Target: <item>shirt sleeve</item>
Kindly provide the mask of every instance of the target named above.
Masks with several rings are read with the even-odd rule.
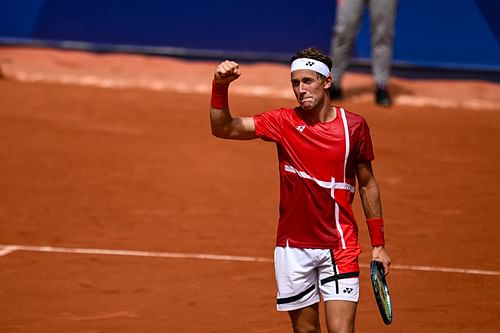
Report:
[[[368,162],[374,160],[374,155],[373,146],[368,125],[365,119],[361,118],[361,120],[355,131],[357,138],[357,147],[356,151],[355,156],[356,161],[361,162]]]
[[[278,142],[281,140],[282,118],[282,109],[276,109],[271,111],[258,114],[253,116],[255,127],[255,131],[256,135],[264,140],[269,141]]]

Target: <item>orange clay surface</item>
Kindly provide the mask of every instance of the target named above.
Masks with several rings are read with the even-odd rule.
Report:
[[[258,140],[241,142],[225,141],[211,137],[208,118],[209,88],[215,63],[128,55],[99,55],[76,52],[2,47],[0,51],[0,64],[3,78],[0,82],[0,289],[0,332],[291,332],[288,316],[275,310],[275,287],[272,260],[278,211],[278,177],[275,145]],[[354,203],[364,249],[362,256],[361,295],[357,317],[357,332],[499,332],[500,323],[500,221],[498,210],[500,199],[500,86],[482,81],[411,80],[394,77],[389,84],[396,101],[391,109],[373,105],[370,75],[348,73],[345,79],[348,96],[340,105],[365,117],[370,125],[376,153],[374,168],[382,192],[388,249],[394,261],[389,280],[394,312],[394,324],[385,327],[377,311],[368,278],[369,245],[359,198]],[[231,89],[230,102],[234,115],[250,115],[276,107],[295,105],[289,83],[288,66],[276,64],[243,64],[241,77]],[[149,256],[115,255],[98,252],[83,254],[15,250],[10,245],[137,251],[148,251]],[[229,255],[227,260],[191,258],[190,254]],[[263,261],[243,261],[234,256],[257,257]],[[159,253],[179,254],[179,258],[161,257]]]

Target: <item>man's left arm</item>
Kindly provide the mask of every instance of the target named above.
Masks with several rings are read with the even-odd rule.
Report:
[[[384,223],[382,213],[382,208],[379,188],[373,172],[371,162],[358,162],[356,166],[356,172],[359,185],[359,192],[367,223],[372,246],[372,259],[383,263],[386,276],[389,272],[389,268],[391,261],[389,254],[385,248],[384,227]]]

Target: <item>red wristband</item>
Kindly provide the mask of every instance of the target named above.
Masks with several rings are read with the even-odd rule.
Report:
[[[227,85],[219,84],[212,80],[211,106],[216,109],[224,109],[228,107],[228,89],[229,85]]]
[[[383,218],[371,218],[366,220],[371,241],[371,245],[374,247],[379,246],[383,246],[385,245],[384,234],[384,222]]]

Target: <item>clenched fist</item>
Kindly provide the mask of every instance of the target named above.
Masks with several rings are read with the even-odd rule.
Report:
[[[214,76],[214,80],[217,84],[226,85],[235,80],[238,79],[241,74],[239,67],[239,64],[233,61],[226,60],[218,65],[215,71]]]

